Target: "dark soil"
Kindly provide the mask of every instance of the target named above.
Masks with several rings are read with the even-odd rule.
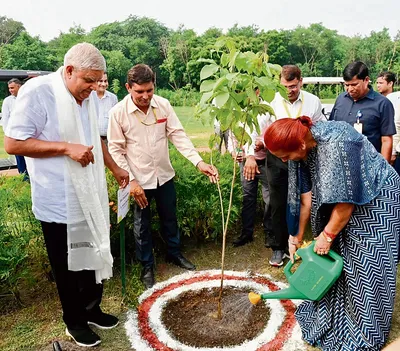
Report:
[[[237,345],[254,338],[263,331],[270,317],[270,310],[263,302],[254,307],[249,301],[247,296],[250,291],[248,290],[229,287],[224,288],[222,302],[222,320],[217,319],[217,304],[219,293],[219,286],[218,288],[204,289],[196,291],[189,291],[182,294],[176,299],[171,301],[165,306],[162,316],[162,321],[171,334],[182,343],[188,345],[198,347],[217,347]]]

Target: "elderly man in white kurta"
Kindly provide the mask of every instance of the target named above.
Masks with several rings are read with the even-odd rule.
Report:
[[[63,318],[66,325],[66,333],[80,346],[94,346],[100,343],[100,337],[90,329],[89,325],[108,330],[118,325],[118,318],[102,312],[100,305],[103,288],[102,281],[112,276],[113,259],[110,251],[108,195],[104,169],[104,164],[109,168],[121,186],[128,185],[128,173],[122,169],[113,161],[99,135],[97,123],[98,106],[95,99],[90,97],[106,67],[104,57],[92,44],[82,43],[74,46],[66,53],[63,66],[57,72],[30,80],[21,89],[16,101],[14,111],[6,130],[5,146],[7,153],[27,156],[27,162],[32,188],[33,213],[41,223],[47,250],[55,279],[63,311]]]

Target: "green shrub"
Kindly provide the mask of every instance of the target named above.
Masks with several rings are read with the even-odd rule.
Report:
[[[216,185],[210,183],[208,178],[201,173],[172,146],[170,152],[171,161],[176,173],[174,180],[177,194],[177,214],[180,230],[183,235],[192,236],[199,240],[210,239],[214,239],[222,235],[222,221],[219,197]],[[228,207],[233,168],[232,157],[228,154],[223,155],[216,155],[215,165],[218,169],[220,176],[220,184],[222,191],[225,216]],[[117,185],[109,171],[107,175],[109,187],[109,193],[111,208],[111,231],[112,245],[114,249],[114,254],[118,250],[119,234],[119,227],[116,222],[116,193],[118,189]],[[242,198],[239,174],[237,174],[233,196],[232,212],[230,218],[230,223],[234,223],[239,219]],[[160,228],[154,200],[152,206],[152,232],[159,232]],[[126,221],[127,237],[133,234],[133,211],[129,211]],[[209,162],[211,153],[201,153],[205,162]],[[132,244],[127,238],[127,252],[133,249]],[[131,201],[131,209],[133,204]]]
[[[43,272],[43,268],[48,266],[46,253],[44,247],[40,223],[35,219],[31,209],[30,185],[24,181],[22,176],[17,177],[0,177],[0,202],[2,205],[0,211],[0,284],[1,290],[7,293],[11,291],[19,301],[19,283],[23,280],[27,282],[33,283],[37,274]]]
[[[222,235],[222,220],[220,202],[217,186],[210,183],[209,179],[194,168],[194,166],[182,156],[176,152],[171,152],[171,160],[176,172],[175,182],[177,191],[177,214],[180,227],[183,234],[190,236],[192,235],[199,239],[214,239]],[[215,154],[216,158],[214,164],[218,169],[220,176],[220,185],[223,199],[224,219],[228,209],[233,169],[233,162],[231,156],[228,154],[223,155]],[[235,223],[240,215],[241,201],[241,190],[239,174],[237,173],[233,196],[232,208],[230,218],[230,224]],[[210,153],[201,153],[205,162],[210,163]]]
[[[161,89],[157,89],[156,94],[165,98],[168,99],[172,106],[195,106],[200,100],[200,93],[194,89],[188,88],[182,88],[175,90]]]

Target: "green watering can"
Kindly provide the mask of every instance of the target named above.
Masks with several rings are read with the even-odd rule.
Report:
[[[284,268],[284,272],[289,283],[289,288],[259,295],[252,292],[249,293],[249,299],[252,304],[257,304],[262,299],[299,299],[319,301],[334,284],[341,274],[343,267],[343,258],[331,249],[327,255],[320,256],[314,252],[315,240],[312,243],[297,250],[296,254],[301,257],[302,261],[298,268],[292,273],[293,262],[289,261]]]

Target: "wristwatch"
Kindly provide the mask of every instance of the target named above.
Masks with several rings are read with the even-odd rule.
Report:
[[[325,238],[328,243],[332,243],[333,241],[336,237],[336,235],[331,233],[328,233],[324,228],[323,233]]]

